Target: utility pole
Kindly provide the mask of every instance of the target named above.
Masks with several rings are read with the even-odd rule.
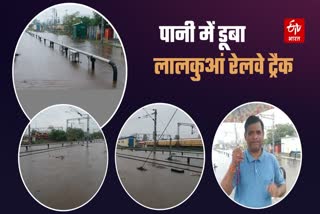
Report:
[[[169,154],[170,159],[171,157],[172,153],[171,155],[172,143],[172,139],[170,135],[170,141]]]
[[[89,136],[89,115],[87,115],[87,133]]]
[[[272,133],[272,138],[271,147],[272,147],[271,149],[273,154],[275,154],[274,150],[275,148],[275,132],[274,134],[275,130],[275,116],[274,112],[271,114],[260,114],[261,117],[264,118],[272,120],[272,129],[271,127]]]
[[[273,111],[272,118],[272,153],[275,154],[275,150],[274,152],[275,146],[275,141],[274,136],[275,138],[274,134],[275,130],[275,120],[274,113]]]
[[[102,16],[101,18],[101,43],[103,43],[104,31],[104,20]]]
[[[28,138],[29,144],[30,146],[32,142],[31,131],[31,126],[30,128],[31,124],[29,124],[28,129]]]
[[[153,109],[155,117],[154,120],[154,147],[153,145],[154,154],[156,152],[156,148],[157,136],[157,127],[156,129],[157,125],[157,109]]]
[[[191,127],[191,134],[192,134],[194,133],[195,125],[191,123],[177,123],[177,146],[179,146],[180,142],[180,126],[187,126]]]
[[[89,115],[87,115],[87,142],[86,146],[88,147],[89,135]]]
[[[78,112],[77,113],[82,117],[78,118],[74,118],[68,119],[66,121],[66,130],[67,130],[69,122],[70,121],[78,120],[80,124],[80,120],[87,120],[87,126],[86,133],[85,135],[87,139],[86,138],[87,142],[87,146],[88,148],[89,134],[89,128],[90,130],[89,124],[90,118],[88,114],[82,114]]]
[[[154,155],[156,151],[157,137],[157,109],[153,109],[152,108],[153,112],[154,113],[150,114],[146,111],[147,114],[143,116],[138,117],[138,119],[147,118],[149,117],[150,118],[154,121],[154,125],[153,138],[154,142],[153,145],[153,149]],[[154,115],[154,117],[152,116],[150,115]]]

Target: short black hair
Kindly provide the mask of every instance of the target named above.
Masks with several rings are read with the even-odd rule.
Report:
[[[263,133],[264,131],[264,125],[262,121],[259,117],[252,115],[248,117],[246,121],[244,126],[245,130],[245,133],[247,133],[248,126],[255,123],[260,122],[262,129]]]

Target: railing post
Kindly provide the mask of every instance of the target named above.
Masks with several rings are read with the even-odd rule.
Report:
[[[113,70],[113,82],[116,83],[117,82],[117,78],[118,74],[117,76],[118,72],[117,74],[117,68],[115,63],[110,61],[109,63],[111,66]]]
[[[92,56],[90,56],[91,63],[92,69],[93,71],[95,68],[95,63],[96,59]]]

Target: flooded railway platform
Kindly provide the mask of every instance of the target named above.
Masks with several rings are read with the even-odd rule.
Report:
[[[57,35],[50,33],[37,33],[45,38],[51,39],[58,42],[96,55],[113,61],[117,68],[117,81],[114,85],[113,78],[113,68],[107,63],[96,59],[94,72],[92,69],[90,60],[86,55],[80,54],[79,59],[80,62],[72,62],[66,54],[60,50],[59,45],[55,45],[53,49],[49,47],[49,42],[44,43],[44,38],[40,41],[36,38],[25,32],[24,32],[17,46],[15,58],[13,65],[13,73],[16,92],[22,107],[30,118],[41,110],[46,107],[58,103],[67,103],[81,107],[91,113],[94,118],[97,118],[99,124],[102,125],[109,120],[121,100],[124,91],[126,78],[126,64],[123,47],[112,46],[100,43],[96,41],[81,40],[73,40],[67,36]]]
[[[116,149],[116,164],[119,177],[123,186],[129,195],[139,203],[150,208],[157,209],[164,209],[173,207],[181,203],[189,197],[193,192],[201,179],[204,161],[204,155],[202,151],[192,151],[178,150],[172,151],[170,161],[170,152],[166,149],[160,149],[155,153],[151,150],[144,150]],[[187,157],[192,157],[188,163]]]
[[[49,149],[46,149],[47,145],[33,147],[26,152],[25,146],[21,145],[19,156],[19,163],[21,176],[30,194],[37,200],[44,205],[57,210],[68,210],[76,208],[85,204],[97,193],[105,177],[108,158],[106,146],[104,140],[88,143],[88,147],[85,142],[70,144],[66,143],[63,147],[57,143]]]

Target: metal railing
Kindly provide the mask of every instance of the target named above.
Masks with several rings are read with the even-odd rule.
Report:
[[[52,40],[44,37],[33,32],[29,31],[27,31],[28,34],[40,40],[41,42],[43,39],[45,45],[47,41],[49,42],[49,46],[50,48],[54,48],[54,45],[59,45],[62,51],[63,50],[65,53],[66,57],[68,57],[68,50],[72,50],[84,55],[88,57],[88,58],[91,62],[91,69],[94,70],[95,68],[95,61],[98,60],[108,63],[112,68],[113,72],[113,81],[114,85],[117,81],[117,79],[118,73],[116,64],[112,61],[108,59],[101,57],[85,51],[66,45]]]

